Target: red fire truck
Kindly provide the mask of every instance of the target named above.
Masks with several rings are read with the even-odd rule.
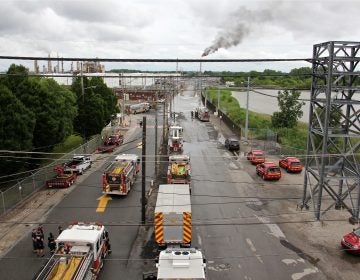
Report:
[[[102,181],[103,185],[103,193],[113,195],[127,195],[131,188],[134,184],[136,180],[136,177],[139,172],[140,166],[140,160],[138,156],[134,154],[123,154],[116,157],[114,162],[108,165],[103,175]]]
[[[56,250],[54,254],[40,271],[34,279],[39,280],[62,279],[96,279],[103,265],[104,259],[107,255],[111,253],[109,238],[109,234],[103,225],[98,223],[85,223],[75,222],[62,232],[55,241],[56,243]]]

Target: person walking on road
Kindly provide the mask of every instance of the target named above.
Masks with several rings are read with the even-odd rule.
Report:
[[[54,253],[56,248],[56,244],[55,239],[52,233],[50,233],[48,239],[48,246],[50,250],[50,254],[53,254]]]

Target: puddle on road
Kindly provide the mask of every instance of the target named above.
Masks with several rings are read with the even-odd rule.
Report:
[[[157,246],[154,241],[154,235],[153,233],[150,239],[146,241],[145,245],[142,247],[141,256],[144,259],[155,259],[158,255]]]
[[[284,239],[280,239],[280,243],[285,247],[291,250],[297,254],[300,257],[306,260],[312,264],[312,265],[316,265],[320,260],[319,258],[315,258],[305,253],[299,248],[295,246],[286,240]]]
[[[255,201],[254,201],[247,203],[246,204],[247,207],[255,211],[259,211],[263,210],[268,203],[268,201],[265,201],[257,200]]]
[[[229,270],[231,269],[231,265],[229,263],[213,264],[209,264],[210,262],[208,264],[208,270],[219,271],[224,271]]]
[[[210,140],[216,140],[218,139],[218,135],[219,135],[218,131],[214,129],[215,128],[211,125],[206,125],[207,127],[207,132]]]

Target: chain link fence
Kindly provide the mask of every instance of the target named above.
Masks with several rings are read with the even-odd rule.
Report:
[[[31,174],[30,176],[18,181],[15,185],[3,191],[0,190],[0,215],[5,213],[12,208],[17,204],[39,189],[45,186],[45,182],[49,179],[54,178],[56,174],[54,167],[62,164],[73,158],[73,156],[78,155],[90,154],[94,153],[97,149],[102,140],[107,134],[111,133],[111,130],[106,130],[100,135],[96,135],[89,141],[68,153],[57,159],[56,159],[51,163],[43,167],[39,170]]]

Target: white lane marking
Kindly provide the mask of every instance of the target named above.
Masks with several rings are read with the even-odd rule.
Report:
[[[271,223],[270,224],[270,219],[264,217],[260,217],[256,215],[255,215],[258,219],[260,221],[266,225],[270,230],[269,234],[270,234],[280,239],[281,238],[286,239],[286,237],[285,235],[279,227],[278,225]]]
[[[256,251],[257,251],[251,240],[252,239],[246,238],[246,241],[249,246],[252,252],[253,251],[255,254],[255,255],[259,261],[259,262],[263,263],[263,261],[260,256],[261,255],[256,254]]]
[[[305,260],[302,258],[298,258],[297,261],[303,263],[305,263]]]
[[[200,235],[198,235],[198,243],[201,248],[202,242]]]
[[[304,269],[304,271],[299,273],[295,273],[291,276],[293,280],[298,280],[310,274],[317,273],[320,271],[315,267],[313,268],[308,268]]]
[[[297,261],[293,259],[283,259],[282,262],[287,265],[289,266],[290,265],[294,265],[294,267],[297,263]]]

